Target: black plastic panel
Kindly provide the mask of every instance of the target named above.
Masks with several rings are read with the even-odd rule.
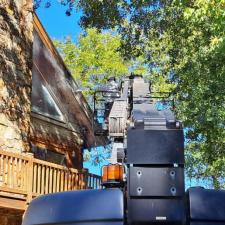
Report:
[[[225,222],[192,222],[187,225],[225,225]]]
[[[43,225],[124,225],[124,223],[123,222],[107,221],[109,222],[105,221],[100,221],[96,222],[94,221],[91,221],[87,222],[77,222],[79,223],[75,222],[73,223],[67,222],[52,224],[40,224]],[[31,225],[35,225],[37,224],[33,224]]]
[[[178,196],[182,197],[184,194],[184,168],[158,168],[138,167],[129,167],[129,192],[130,196],[155,196],[167,197]]]
[[[144,130],[143,128],[139,129],[138,128],[134,129],[130,129],[128,132],[127,155],[127,162],[130,164],[171,164],[175,163],[180,164],[184,164],[184,141],[183,130],[179,129],[180,130],[174,130],[170,129],[166,130]]]
[[[47,195],[42,196],[35,199],[31,202],[25,215],[22,225],[57,224],[63,225],[70,224],[79,224],[102,225],[123,225],[124,212],[123,199],[123,193],[118,189],[108,189],[104,190],[91,190],[75,191],[58,193]]]
[[[189,224],[192,225],[225,225],[225,222],[220,222],[222,223],[218,222],[192,222],[188,224],[189,225]]]
[[[181,223],[183,222],[185,218],[184,205],[184,201],[181,199],[132,199],[128,199],[128,223],[131,224],[147,223],[148,224],[155,222],[168,223],[177,223],[175,222]]]
[[[189,217],[191,220],[208,221],[212,221],[225,222],[225,190],[212,190],[201,188],[190,188],[187,193],[188,193],[189,203]]]

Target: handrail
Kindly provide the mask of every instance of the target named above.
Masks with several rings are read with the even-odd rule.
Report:
[[[88,171],[84,170],[80,171],[74,168],[70,168],[34,158],[33,155],[26,154],[21,154],[0,150],[0,192],[8,193],[17,198],[26,199],[28,204],[32,199],[32,198],[40,195],[47,194],[55,192],[59,192],[72,190],[85,189],[98,189],[101,187],[100,183],[101,181],[100,176],[88,173]]]

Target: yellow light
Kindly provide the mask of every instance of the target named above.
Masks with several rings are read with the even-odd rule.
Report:
[[[102,182],[104,183],[112,181],[121,182],[123,181],[123,175],[124,169],[122,165],[116,164],[110,164],[106,166],[103,166],[102,173]]]

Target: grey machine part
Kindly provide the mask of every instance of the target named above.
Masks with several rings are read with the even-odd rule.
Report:
[[[185,220],[184,195],[184,140],[183,131],[178,120],[177,122],[171,111],[167,110],[157,110],[153,100],[151,100],[151,94],[149,90],[149,85],[140,77],[133,79],[133,99],[132,112],[133,126],[128,129],[127,138],[127,164],[129,173],[128,180],[128,196],[127,200],[128,212],[128,223],[133,225],[140,224],[183,224]]]
[[[129,174],[129,195],[132,197],[172,197],[177,196],[175,197],[180,197],[184,196],[184,175],[183,168],[179,167],[178,168],[166,167],[159,167],[161,168],[153,167],[145,167],[130,167]]]

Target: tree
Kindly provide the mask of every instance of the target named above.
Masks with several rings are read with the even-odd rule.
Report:
[[[191,4],[184,3],[178,6],[174,4],[182,13],[179,19],[178,24],[174,24],[169,32],[170,39],[173,39],[173,47],[169,50],[176,53],[176,57],[171,57],[171,66],[176,72],[175,80],[177,84],[176,90],[178,99],[178,104],[177,113],[185,122],[186,127],[188,127],[187,138],[189,144],[187,146],[187,154],[188,176],[211,178],[214,188],[219,188],[225,185],[225,103],[225,92],[224,85],[225,73],[224,58],[225,42],[224,35],[225,29],[222,21],[224,21],[224,5],[223,1],[212,1],[198,0]]]
[[[119,78],[128,74],[129,65],[128,62],[123,59],[118,49],[120,46],[120,36],[112,33],[114,32],[106,32],[102,33],[97,31],[98,30],[93,28],[86,30],[85,34],[80,35],[79,39],[77,44],[73,43],[72,39],[68,37],[63,41],[55,40],[54,42],[57,48],[61,54],[66,64],[69,68],[72,74],[76,80],[81,82],[83,87],[90,90],[90,91],[95,89],[96,85],[102,84],[106,82],[108,78],[113,76]]]

